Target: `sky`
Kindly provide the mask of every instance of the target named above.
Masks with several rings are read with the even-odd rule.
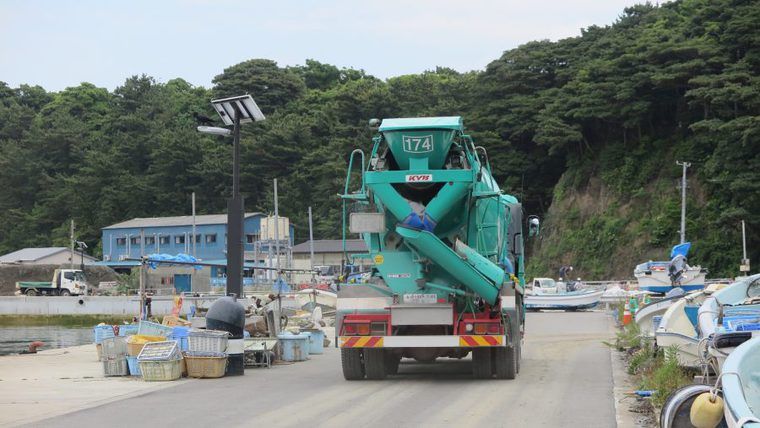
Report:
[[[132,75],[147,74],[162,82],[180,77],[195,85],[210,87],[213,78],[227,67],[252,58],[274,59],[282,66],[303,64],[306,59],[364,70],[370,74],[382,78],[433,70],[437,66],[445,66],[461,71],[480,70],[507,50],[533,40],[547,39],[554,40],[580,35],[581,27],[611,25],[626,7],[643,1],[626,0],[386,0],[367,2],[351,0],[114,0],[0,0],[0,80],[15,88],[22,83],[42,86],[49,91],[57,91],[86,81],[113,90]]]

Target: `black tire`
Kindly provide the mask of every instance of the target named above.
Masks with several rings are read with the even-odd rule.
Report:
[[[472,363],[473,377],[477,379],[490,379],[492,376],[492,365],[491,348],[477,348],[472,350]]]
[[[71,294],[69,290],[67,289],[63,289],[59,291],[61,297],[62,296],[70,296]]]
[[[34,289],[27,289],[25,293],[26,296],[37,296],[38,294],[38,292]]]
[[[386,360],[385,363],[385,369],[388,375],[397,375],[401,358],[396,356],[391,352],[386,352],[385,356]]]
[[[497,379],[507,379],[511,380],[516,378],[518,369],[519,341],[517,341],[513,346],[505,347],[499,347],[493,348],[493,371]]]
[[[361,349],[355,349],[341,348],[341,360],[343,373],[345,380],[362,380],[364,377],[364,366],[362,360]]]
[[[380,380],[385,379],[387,375],[386,368],[386,356],[383,349],[364,349],[363,354],[364,354],[365,370],[367,379],[376,380]]]

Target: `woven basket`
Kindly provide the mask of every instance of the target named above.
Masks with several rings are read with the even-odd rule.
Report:
[[[209,356],[201,355],[195,356],[191,354],[186,354],[184,358],[186,362],[188,376],[195,378],[216,378],[223,377],[225,374],[227,362],[227,357],[223,354],[218,354]]]
[[[177,360],[157,361],[140,361],[139,366],[144,381],[170,381],[179,379],[181,376],[181,359],[175,359]]]

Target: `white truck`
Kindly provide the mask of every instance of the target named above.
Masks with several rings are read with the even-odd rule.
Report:
[[[83,295],[87,293],[88,286],[84,272],[78,269],[55,269],[52,281],[48,282],[22,281],[16,283],[16,294],[29,296],[46,295],[60,296]]]

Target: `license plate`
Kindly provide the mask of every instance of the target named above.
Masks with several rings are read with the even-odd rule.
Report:
[[[437,294],[404,294],[404,303],[423,304],[433,304],[437,303]]]

